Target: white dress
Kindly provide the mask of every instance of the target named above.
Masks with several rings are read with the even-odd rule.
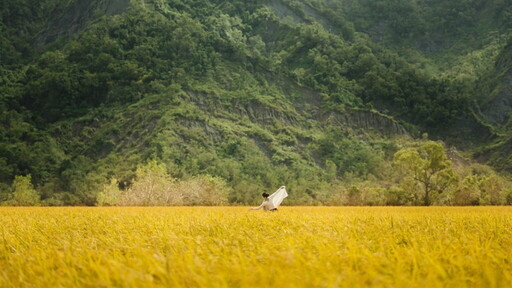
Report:
[[[277,209],[281,204],[285,197],[286,198],[288,195],[284,185],[278,189],[278,190],[268,197],[269,201],[269,208],[270,210],[275,209]]]

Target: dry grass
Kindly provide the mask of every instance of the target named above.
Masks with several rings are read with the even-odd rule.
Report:
[[[512,284],[512,207],[426,208],[283,207],[278,213],[248,212],[246,207],[144,208],[0,208],[0,287],[245,287],[250,286],[301,287],[506,287]]]

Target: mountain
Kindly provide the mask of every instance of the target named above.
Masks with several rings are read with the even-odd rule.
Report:
[[[41,0],[5,0],[0,5],[0,104],[2,129],[0,133],[0,179],[4,198],[8,197],[10,185],[16,175],[31,175],[35,187],[48,203],[95,204],[97,190],[112,177],[118,179],[120,188],[128,188],[133,181],[136,167],[153,160],[163,163],[172,177],[184,179],[207,174],[222,178],[233,188],[228,200],[237,203],[251,203],[255,194],[286,184],[294,190],[296,204],[325,203],[334,186],[357,179],[389,184],[393,154],[401,148],[412,146],[425,133],[461,150],[465,156],[505,171],[512,171],[510,112],[512,108],[511,2],[472,0],[453,3],[439,0],[349,1],[309,0],[230,1],[134,0]]]

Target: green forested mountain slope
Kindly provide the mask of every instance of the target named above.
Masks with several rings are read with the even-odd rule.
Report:
[[[385,182],[392,178],[390,166],[393,154],[424,132],[448,142],[506,170],[511,168],[510,162],[496,162],[496,157],[506,150],[511,127],[507,123],[510,94],[509,28],[512,3],[505,1],[466,1],[454,3],[439,1],[252,1],[229,1],[129,0],[9,1],[0,3],[1,26],[0,103],[2,129],[0,133],[0,180],[4,185],[2,197],[8,197],[13,176],[30,174],[37,190],[48,203],[95,204],[97,190],[112,177],[119,179],[121,188],[128,187],[133,180],[135,167],[153,159],[163,163],[171,176],[183,179],[206,174],[222,177],[233,189],[229,196],[230,202],[251,202],[257,192],[286,184],[294,189],[295,203],[325,203],[339,181],[349,182],[355,179]]]

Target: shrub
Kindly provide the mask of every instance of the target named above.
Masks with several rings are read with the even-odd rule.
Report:
[[[121,196],[121,192],[118,186],[118,182],[116,178],[112,178],[109,182],[104,185],[103,184],[102,190],[98,193],[97,198],[97,205],[102,206],[109,206],[116,205],[119,203]]]
[[[136,169],[136,176],[133,183],[121,196],[120,204],[123,205],[145,206],[164,205],[183,205],[183,198],[179,191],[177,188],[177,181],[167,174],[165,165],[158,163],[155,161],[151,161],[147,164]]]
[[[197,205],[210,206],[227,204],[227,197],[230,192],[230,190],[225,180],[221,178],[208,175],[201,175],[203,176],[198,176],[190,180],[180,183],[180,191],[183,196],[184,204],[189,205]]]
[[[506,205],[512,205],[512,190],[509,190],[508,193],[506,193],[505,199]]]
[[[400,188],[391,188],[387,190],[386,189],[385,195],[386,201],[386,205],[395,206],[407,205],[411,204],[412,200],[412,196],[409,194],[404,190]]]
[[[13,197],[9,204],[17,206],[31,206],[36,205],[40,203],[40,196],[37,192],[33,187],[31,180],[31,176],[30,174],[26,176],[16,176],[13,182],[13,186],[14,190]]]

